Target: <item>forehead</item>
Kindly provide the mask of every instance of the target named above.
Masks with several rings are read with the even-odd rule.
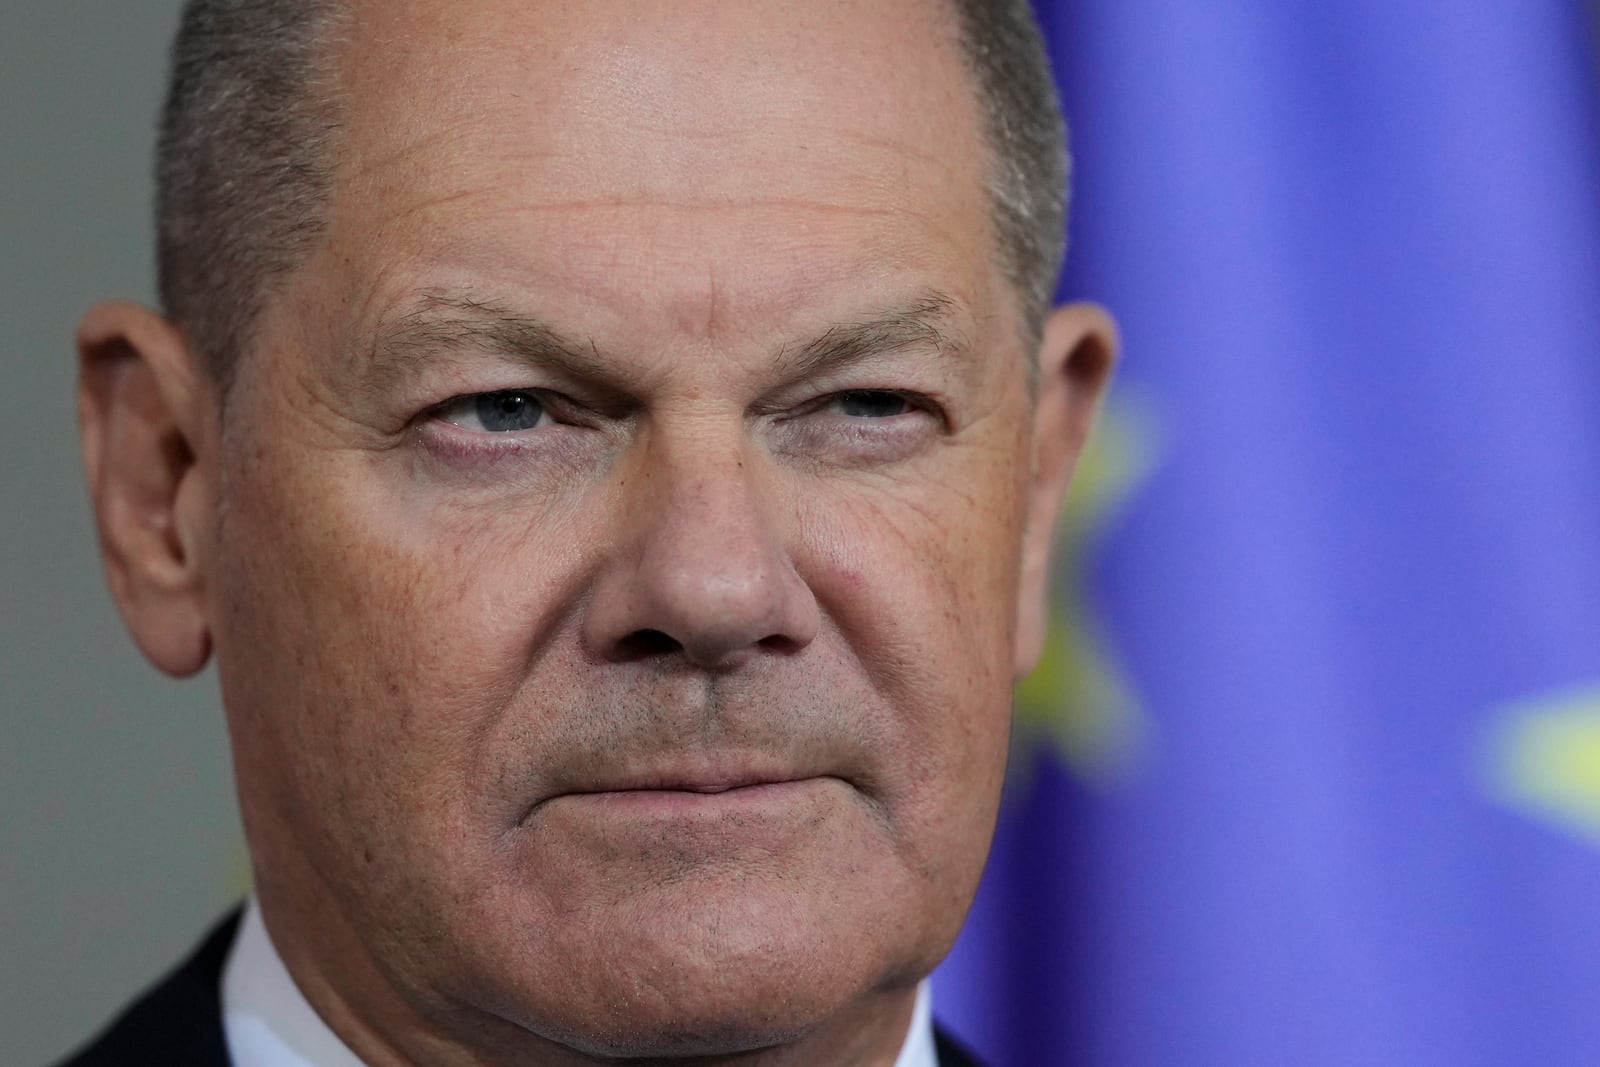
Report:
[[[641,296],[695,305],[694,319],[712,297],[754,316],[769,306],[802,302],[846,276],[870,285],[875,275],[933,274],[992,260],[981,124],[949,11],[936,0],[608,0],[560,3],[490,0],[404,3],[359,0],[337,66],[345,114],[330,220],[335,245],[359,249],[363,267],[407,279],[419,269],[494,277],[512,288],[568,289],[591,302],[637,305]],[[976,301],[958,279],[918,277]]]
[[[707,175],[707,150],[730,162],[779,164],[816,151],[835,163],[846,146],[913,163],[965,166],[977,129],[975,105],[956,43],[954,19],[940,0],[545,0],[353,0],[351,30],[337,66],[349,102],[356,166],[404,165],[407,153],[430,153],[457,147],[486,148],[485,136],[543,155],[552,193],[595,194],[598,182],[615,193],[692,188],[705,195],[745,191],[738,170]],[[622,147],[639,151],[626,172],[601,175],[588,165]],[[781,175],[772,165],[760,168],[770,179]]]

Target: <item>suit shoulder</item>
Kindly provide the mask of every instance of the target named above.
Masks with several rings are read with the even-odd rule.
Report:
[[[163,1063],[181,1067],[226,1067],[228,1060],[221,1018],[221,972],[237,931],[240,914],[236,911],[216,926],[185,961],[132,1004],[85,1047],[59,1063],[56,1067],[136,1067],[143,1064]]]
[[[974,1054],[958,1041],[944,1028],[936,1025],[934,1033],[937,1058],[939,1067],[985,1067]]]

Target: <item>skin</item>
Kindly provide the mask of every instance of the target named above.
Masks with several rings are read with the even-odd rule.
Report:
[[[79,329],[85,459],[111,585],[132,634],[157,667],[183,675],[217,656],[260,906],[275,943],[305,995],[344,1040],[371,1064],[893,1063],[919,982],[949,948],[971,899],[991,835],[1007,747],[1011,686],[1039,654],[1052,519],[1107,375],[1115,340],[1104,313],[1083,305],[1056,311],[1037,354],[1021,351],[1019,309],[995,258],[980,121],[944,8],[915,0],[523,3],[500,0],[358,4],[336,71],[347,106],[326,238],[276,291],[226,399],[174,323],[132,304],[101,304]],[[474,395],[513,389],[541,421],[501,433],[478,421]]]

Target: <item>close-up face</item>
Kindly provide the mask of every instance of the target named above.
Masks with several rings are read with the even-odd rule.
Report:
[[[331,1019],[385,1016],[395,1046],[468,1033],[481,1047],[568,1047],[588,1054],[695,1053],[766,1047],[860,1014],[860,1042],[899,1042],[866,1024],[926,974],[953,941],[982,869],[1003,773],[1014,675],[1027,665],[1038,578],[1020,564],[1035,493],[1034,408],[1019,300],[997,263],[981,120],[947,12],[929,3],[524,3],[357,3],[335,61],[342,114],[325,236],[274,291],[200,455],[204,624],[218,659],[262,911],[293,973]]]

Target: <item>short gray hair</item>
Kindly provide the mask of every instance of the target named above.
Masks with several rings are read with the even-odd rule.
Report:
[[[299,263],[323,230],[332,180],[332,140],[337,118],[336,93],[328,82],[333,23],[344,9],[341,0],[188,0],[173,47],[168,92],[161,120],[157,154],[158,289],[167,314],[183,327],[218,380],[226,384],[275,282]]]
[[[1066,131],[1051,72],[1047,50],[1029,0],[953,0],[960,27],[962,52],[976,85],[991,155],[990,197],[1002,266],[1019,296],[1026,340],[1036,343],[1043,318],[1051,305],[1065,253],[1070,170]]]
[[[184,328],[218,381],[226,386],[276,281],[298,264],[325,229],[339,111],[329,60],[345,5],[339,0],[187,0],[172,53],[171,76],[160,128],[157,162],[158,277],[161,299],[168,314]],[[964,58],[975,83],[992,156],[990,194],[1002,268],[1018,294],[1026,339],[1033,341],[1051,300],[1064,253],[1068,166],[1064,128],[1043,42],[1029,0],[952,0]]]

